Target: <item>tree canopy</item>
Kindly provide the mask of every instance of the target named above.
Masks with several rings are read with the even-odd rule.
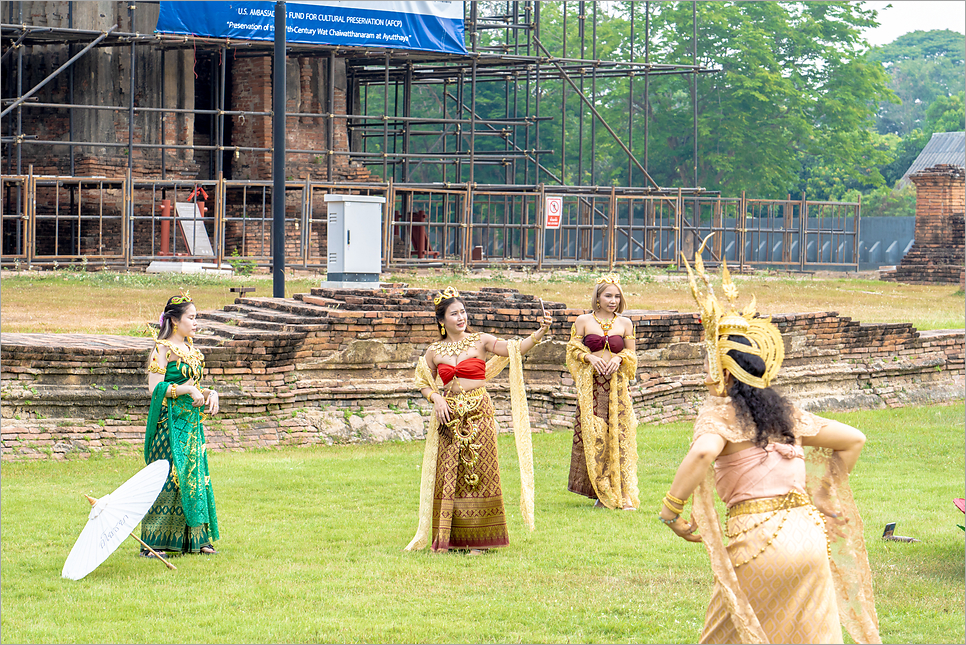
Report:
[[[744,190],[759,196],[782,196],[800,189],[802,170],[816,158],[853,176],[881,183],[876,166],[886,159],[868,127],[879,102],[890,97],[882,65],[870,60],[860,32],[875,23],[874,13],[853,2],[704,2],[654,3],[649,8],[650,63],[691,65],[693,17],[697,20],[697,63],[720,71],[700,75],[697,82],[698,130],[696,174],[691,79],[688,75],[651,75],[646,98],[641,74],[631,84],[625,79],[598,80],[593,92],[595,107],[639,159],[644,160],[644,119],[648,119],[647,158],[649,173],[661,186],[689,186],[696,185],[733,194]],[[555,122],[541,126],[539,147],[556,153],[545,157],[552,173],[568,184],[643,185],[645,177],[630,164],[619,143],[608,135],[565,81],[552,80],[541,83],[541,114],[552,114]],[[629,59],[644,62],[644,3],[608,3],[598,23],[596,52],[580,51],[576,31],[578,3],[555,3],[541,3],[541,40],[555,56]],[[591,158],[588,134],[595,137],[596,154]],[[631,41],[632,11],[637,31]],[[587,78],[583,79],[586,94],[592,94]],[[559,167],[561,150],[566,161]],[[564,51],[564,35],[570,35]],[[487,45],[497,44],[493,35]]]
[[[870,54],[870,59],[883,65],[889,76],[889,87],[896,95],[898,102],[881,104],[876,115],[876,128],[881,134],[892,133],[904,137],[917,129],[925,130],[926,113],[930,106],[939,99],[947,98],[962,91],[966,77],[966,39],[963,35],[950,30],[933,30],[929,31],[916,31],[902,35],[890,44],[874,48]]]
[[[550,119],[528,129],[516,126],[511,136],[476,136],[477,152],[498,152],[511,146],[542,151],[540,173],[503,166],[478,166],[474,178],[479,183],[561,183],[569,185],[646,185],[646,180],[622,148],[627,145],[661,187],[696,186],[734,196],[744,191],[757,197],[839,198],[851,192],[891,187],[934,131],[963,129],[964,37],[951,31],[913,32],[884,47],[870,48],[862,33],[877,24],[877,13],[860,2],[654,2],[647,5],[648,33],[645,37],[645,2],[541,2],[539,40],[551,56],[565,59],[645,61],[645,44],[650,64],[699,65],[714,72],[696,75],[650,73],[647,94],[643,74],[611,77],[574,73],[571,78],[616,136],[611,136],[570,82],[546,74],[554,65],[544,61],[539,86],[497,82],[478,85],[475,104],[477,117],[500,119],[534,113],[537,100],[541,117]],[[437,85],[415,92],[414,115],[432,116],[448,103],[451,117],[461,110]],[[483,30],[479,45],[494,51],[520,37],[511,30]],[[480,3],[481,15],[505,13],[507,3]],[[594,37],[580,38],[582,27],[593,23]],[[420,170],[420,180],[433,181],[428,164]],[[698,105],[695,125],[692,100]]]

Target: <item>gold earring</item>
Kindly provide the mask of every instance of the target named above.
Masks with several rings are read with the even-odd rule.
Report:
[[[445,337],[446,336],[446,332],[445,328],[441,323],[440,325],[440,332],[441,336]]]

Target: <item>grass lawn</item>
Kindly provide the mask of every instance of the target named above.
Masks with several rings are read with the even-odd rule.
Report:
[[[98,272],[56,271],[4,272],[0,287],[2,310],[0,328],[3,332],[92,333],[143,335],[146,323],[157,320],[168,297],[177,294],[179,288],[189,288],[200,311],[213,310],[235,301],[228,289],[233,286],[256,286],[255,297],[272,296],[272,276],[262,274],[244,277],[227,277]],[[963,291],[952,285],[908,285],[856,278],[761,274],[734,277],[744,303],[753,293],[763,314],[834,311],[862,322],[910,322],[919,330],[963,328],[966,323],[966,301]],[[578,309],[587,308],[598,272],[570,270],[540,274],[499,272],[459,273],[443,269],[383,275],[383,281],[407,283],[412,287],[438,289],[450,284],[461,290],[478,290],[486,286],[509,287]],[[622,280],[629,309],[688,311],[697,310],[683,274],[650,269],[623,269]],[[286,276],[286,296],[308,292],[323,280],[323,276]]]
[[[130,539],[89,577],[77,582],[59,578],[64,559],[86,521],[89,506],[81,494],[105,495],[142,467],[137,457],[60,462],[2,464],[1,642],[694,642],[699,634],[712,582],[705,549],[678,539],[653,516],[689,443],[689,424],[641,427],[639,437],[642,510],[636,513],[593,511],[588,500],[565,492],[571,439],[569,433],[535,434],[537,531],[527,534],[518,511],[519,481],[512,436],[501,436],[499,444],[512,545],[481,557],[402,552],[414,532],[422,442],[211,454],[210,461],[222,533],[218,556],[176,558],[177,572],[137,556],[138,545]],[[964,491],[964,405],[960,404],[831,415],[866,431],[868,442],[851,481],[863,516],[884,642],[963,643],[964,551],[963,516],[951,502]],[[898,521],[897,533],[921,539],[915,545],[878,540],[887,521]]]

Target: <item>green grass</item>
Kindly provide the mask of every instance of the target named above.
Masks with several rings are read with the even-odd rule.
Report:
[[[81,493],[103,496],[141,468],[137,457],[58,462],[2,464],[1,642],[695,642],[713,584],[704,548],[679,540],[653,517],[689,444],[690,425],[642,426],[639,435],[642,511],[635,513],[593,511],[588,500],[565,492],[571,439],[569,433],[534,434],[537,493],[537,531],[527,534],[518,511],[519,478],[511,436],[499,440],[511,545],[481,557],[402,552],[414,532],[422,442],[211,454],[210,460],[222,533],[219,556],[177,558],[178,572],[136,556],[137,544],[132,539],[88,577],[76,582],[59,578],[65,557],[86,521],[88,505]],[[960,404],[832,415],[866,431],[868,442],[851,481],[864,521],[884,642],[963,642],[964,553],[963,516],[951,503],[964,490],[964,405]],[[920,544],[886,543],[878,539],[886,521],[898,521],[898,534],[916,536]]]

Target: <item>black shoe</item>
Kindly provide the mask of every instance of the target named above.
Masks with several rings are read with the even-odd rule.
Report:
[[[150,551],[142,549],[140,552],[140,557],[150,558],[154,558],[156,553],[159,557],[163,559],[167,559],[168,555],[165,551],[161,550],[155,550],[155,554]]]

